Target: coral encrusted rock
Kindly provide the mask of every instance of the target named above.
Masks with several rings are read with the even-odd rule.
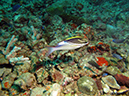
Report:
[[[95,81],[90,77],[84,76],[80,78],[77,82],[78,87],[79,91],[85,94],[90,95],[95,95],[98,89],[96,84]]]

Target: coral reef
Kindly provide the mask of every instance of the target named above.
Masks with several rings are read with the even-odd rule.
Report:
[[[104,95],[105,96],[109,95],[113,96],[120,95],[129,95],[129,32],[129,4],[128,0],[62,0],[0,0],[0,95],[3,96],[90,96],[100,96]],[[53,48],[62,48],[57,50]],[[78,48],[76,45],[82,46]],[[72,48],[67,50],[69,46]],[[78,37],[82,39],[76,38]],[[68,45],[67,47],[64,45]]]

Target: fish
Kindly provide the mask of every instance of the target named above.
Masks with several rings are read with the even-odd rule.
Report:
[[[122,43],[127,39],[113,39],[112,41],[115,43]]]
[[[12,9],[13,12],[17,11],[21,6],[22,5],[17,4],[13,6]]]
[[[128,35],[123,39],[113,39],[112,42],[117,43],[122,43],[128,39],[129,39],[129,35]]]
[[[123,59],[119,54],[113,53],[112,56],[118,59],[122,60]]]
[[[59,50],[73,50],[84,46],[89,44],[89,43],[88,39],[84,38],[83,38],[80,36],[75,36],[73,37],[67,38],[67,39],[58,43],[57,46],[51,47],[47,47],[48,51],[47,55],[45,56],[49,56],[52,52]]]
[[[103,77],[107,76],[109,74],[107,73],[103,73],[102,76]]]

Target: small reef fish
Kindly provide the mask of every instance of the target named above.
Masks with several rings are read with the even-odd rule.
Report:
[[[127,39],[113,39],[112,41],[115,43],[122,43]]]
[[[116,58],[121,60],[122,59],[123,59],[119,54],[113,53],[112,56]]]
[[[53,47],[47,47],[48,49],[47,57],[48,56],[53,52],[59,50],[71,50],[79,48],[89,44],[88,39],[84,38],[83,38],[80,36],[74,36],[76,37],[72,37],[68,38],[65,40],[58,43],[57,46]]]
[[[127,35],[125,39],[113,39],[112,41],[115,43],[122,43],[127,39],[129,39],[129,35]]]
[[[109,74],[107,73],[103,73],[102,76],[103,77],[107,76]]]
[[[18,4],[17,4],[13,6],[12,9],[13,12],[17,11],[21,6]]]

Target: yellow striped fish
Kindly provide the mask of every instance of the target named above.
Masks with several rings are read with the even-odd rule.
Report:
[[[89,44],[88,39],[84,38],[83,38],[80,36],[75,36],[73,37],[67,38],[67,39],[58,43],[57,46],[53,47],[46,47],[48,48],[48,52],[47,56],[48,56],[53,52],[59,50],[71,50],[79,48],[85,46],[83,45],[88,45]]]

